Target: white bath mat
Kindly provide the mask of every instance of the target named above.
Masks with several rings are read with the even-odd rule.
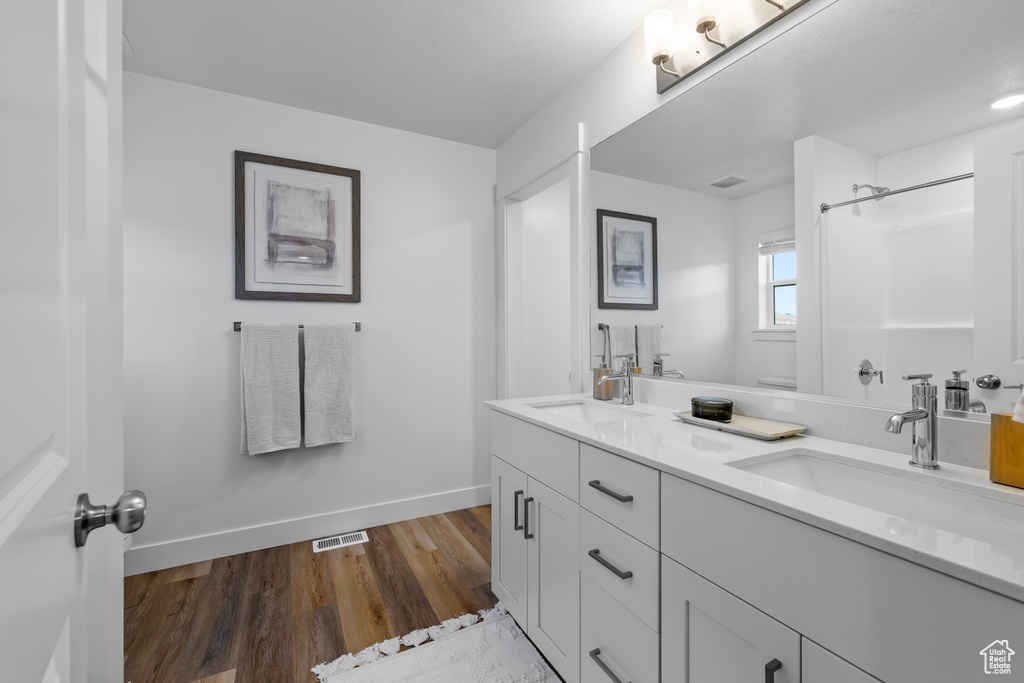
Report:
[[[500,606],[477,615],[465,615],[437,626],[377,644],[357,654],[346,655],[333,662],[313,667],[321,683],[450,683],[454,681],[465,683],[482,682],[507,683],[559,683],[559,679],[511,617]],[[398,652],[400,645],[416,646],[409,650]]]

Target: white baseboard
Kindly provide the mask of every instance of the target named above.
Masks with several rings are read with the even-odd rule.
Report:
[[[128,576],[312,539],[341,532],[366,528],[487,504],[491,501],[491,485],[480,486],[330,513],[155,544],[134,546],[125,556],[124,573]]]

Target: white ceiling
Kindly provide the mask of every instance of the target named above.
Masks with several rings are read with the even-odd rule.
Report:
[[[591,156],[592,169],[734,199],[793,182],[793,142],[815,133],[878,158],[1024,115],[1021,108],[999,112],[988,107],[988,101],[1005,91],[1024,90],[1024,0],[987,0],[981,3],[958,0],[841,0],[595,147]],[[725,190],[710,189],[705,182],[733,172],[750,178],[750,182]]]
[[[642,24],[644,16],[666,0],[130,0],[124,3],[124,31],[135,54],[124,55],[125,70],[489,148],[495,148]]]

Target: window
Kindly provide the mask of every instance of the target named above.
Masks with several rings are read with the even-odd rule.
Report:
[[[761,300],[760,329],[776,330],[795,329],[797,321],[797,298],[796,247],[795,238],[791,234],[758,243]]]

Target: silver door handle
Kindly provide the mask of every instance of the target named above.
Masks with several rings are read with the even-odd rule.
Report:
[[[132,533],[142,527],[145,519],[147,501],[144,492],[133,490],[122,494],[113,506],[91,505],[87,492],[80,494],[77,502],[74,523],[75,548],[84,546],[91,531],[113,523],[121,533]]]

